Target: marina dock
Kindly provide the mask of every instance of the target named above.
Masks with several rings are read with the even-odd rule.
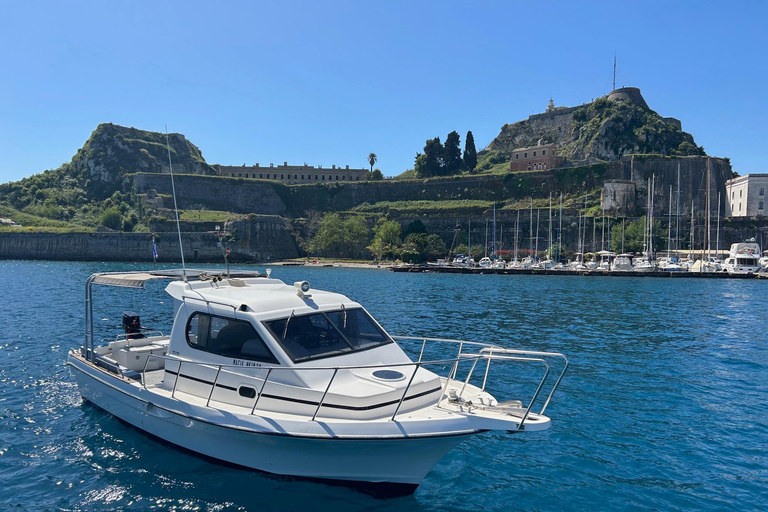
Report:
[[[572,276],[629,277],[670,278],[696,278],[719,279],[755,279],[762,276],[754,273],[734,274],[726,272],[663,271],[639,272],[634,271],[624,272],[601,270],[587,270],[514,268],[496,269],[490,268],[431,265],[402,265],[390,267],[391,272],[429,273],[464,274],[491,274],[514,275],[547,275]]]

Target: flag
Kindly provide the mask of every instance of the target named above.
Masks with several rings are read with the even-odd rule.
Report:
[[[152,244],[153,256],[153,260],[156,261],[158,256],[156,245],[154,238],[153,237]]]

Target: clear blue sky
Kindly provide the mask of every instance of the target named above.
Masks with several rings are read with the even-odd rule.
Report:
[[[618,56],[617,86],[639,86],[650,106],[662,115],[677,117],[709,154],[730,158],[737,173],[768,172],[766,164],[767,19],[768,2],[482,2],[442,1],[369,2],[51,1],[0,1],[0,182],[16,180],[67,162],[99,123],[108,122],[150,130],[180,132],[199,147],[208,162],[234,165],[279,163],[367,167],[367,154],[376,152],[384,175],[396,175],[410,167],[427,139],[457,130],[463,138],[472,129],[479,151],[497,135],[501,126],[543,111],[551,96],[558,106],[584,103],[610,91],[614,50]]]

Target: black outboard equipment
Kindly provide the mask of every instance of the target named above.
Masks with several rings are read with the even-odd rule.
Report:
[[[142,329],[139,315],[132,311],[124,311],[122,314],[122,324],[124,331],[126,334],[126,339],[137,339],[146,337],[141,332]]]

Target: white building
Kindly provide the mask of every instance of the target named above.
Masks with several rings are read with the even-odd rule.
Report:
[[[763,216],[767,215],[768,209],[766,206],[766,190],[768,190],[768,174],[749,174],[726,181],[726,215],[733,217],[744,217]]]

